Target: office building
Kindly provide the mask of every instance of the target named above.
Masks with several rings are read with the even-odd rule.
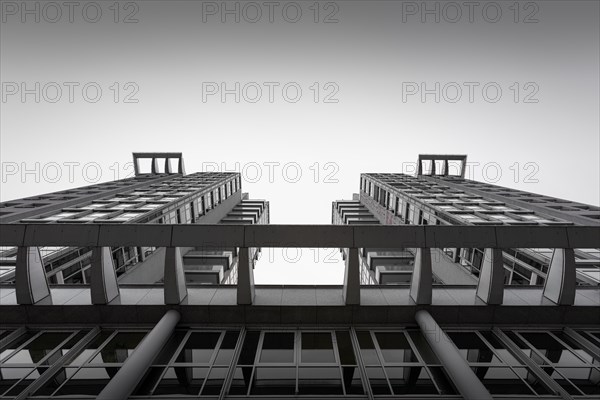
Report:
[[[600,207],[570,201],[465,179],[466,156],[446,155],[421,155],[417,161],[417,176],[392,173],[365,173],[360,176],[360,193],[354,196],[353,200],[333,202],[332,224],[391,224],[481,226],[566,226],[600,226]],[[388,249],[361,249],[361,280],[363,284],[382,284],[405,283],[410,281],[415,252],[409,248],[401,251]],[[476,284],[484,257],[484,249],[452,247],[433,251],[434,282],[448,284]],[[503,250],[505,283],[512,285],[544,285],[553,251],[549,248],[517,248]],[[600,286],[600,250],[596,248],[575,250],[577,284]]]
[[[331,225],[270,225],[268,203],[243,196],[238,174],[183,174],[183,168],[160,169],[157,160],[166,154],[139,155],[152,158],[150,174],[139,173],[132,179],[1,204],[0,245],[15,248],[1,262],[12,265],[13,276],[0,285],[0,399],[238,399],[242,398],[383,399],[597,399],[600,393],[600,288],[593,281],[600,238],[597,208],[500,188],[449,176],[450,165],[467,160],[457,156],[442,156],[440,168],[422,168],[416,177],[393,174],[361,174],[361,190],[352,200],[334,202]],[[262,247],[341,248],[345,259],[344,281],[337,286],[259,285],[253,279],[257,251]],[[90,259],[78,267],[83,273],[78,282],[68,281],[70,274],[53,280],[52,259],[39,249],[68,249],[74,260],[84,255]],[[523,268],[533,274],[517,278]],[[123,261],[113,253],[121,247],[123,256]],[[535,257],[549,253],[549,260]]]

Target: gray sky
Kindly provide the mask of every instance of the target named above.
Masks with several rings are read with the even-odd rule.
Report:
[[[70,14],[63,2],[2,2],[0,76],[2,83],[0,154],[2,165],[1,201],[129,176],[132,151],[183,151],[187,171],[238,169],[243,173],[243,189],[254,197],[270,200],[272,223],[330,223],[331,200],[349,197],[358,190],[360,172],[409,172],[419,153],[468,153],[473,179],[596,205],[600,204],[599,48],[599,3],[595,1],[544,1],[521,3],[517,11],[513,1],[481,2],[470,11],[466,3],[349,1],[323,2],[303,1],[270,3],[166,1],[121,2],[117,14],[112,1],[80,2]],[[313,263],[306,249],[300,261],[310,272],[291,263],[283,275],[297,280],[328,268],[324,251]],[[336,273],[322,282],[340,282],[339,265]],[[257,269],[257,280],[263,282],[267,273]]]

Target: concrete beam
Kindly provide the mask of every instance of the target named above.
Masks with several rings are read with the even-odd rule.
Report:
[[[491,248],[487,248],[484,253],[484,257],[477,287],[477,296],[488,304],[493,305],[502,304],[504,291],[504,271],[502,251],[501,249]]]
[[[416,250],[414,266],[411,280],[410,293],[410,297],[414,300],[417,305],[429,305],[432,301],[432,271],[431,250],[428,248],[419,248]]]
[[[50,297],[50,291],[43,262],[40,251],[38,247],[19,247],[17,253],[15,278],[16,284],[15,290],[17,303],[23,305],[35,304],[45,299]]]
[[[248,248],[240,248],[238,258],[238,272],[237,295],[237,305],[250,305],[253,303],[255,295],[255,290],[253,270],[253,262],[250,257],[250,253]]]
[[[164,296],[165,304],[172,305],[180,304],[188,295],[184,272],[182,255],[179,247],[167,247],[165,252],[164,269]]]
[[[555,248],[553,253],[546,279],[544,286],[543,296],[559,305],[573,305],[575,300],[576,278],[576,272],[574,250],[569,248]]]
[[[345,259],[345,271],[344,276],[343,297],[346,305],[360,305],[360,266],[358,250],[357,248],[347,248],[348,254]]]
[[[92,304],[108,304],[120,295],[119,287],[117,281],[116,274],[111,252],[111,248],[107,247],[96,247],[92,250],[91,265],[91,277],[90,288]]]

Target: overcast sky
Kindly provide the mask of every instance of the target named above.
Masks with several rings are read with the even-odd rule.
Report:
[[[243,190],[271,202],[271,223],[330,223],[331,201],[349,197],[358,190],[360,172],[409,172],[419,153],[465,153],[472,164],[470,178],[596,205],[600,203],[599,48],[599,1],[544,1],[515,3],[511,1],[469,3],[348,1],[246,2],[138,1],[114,4],[114,0],[78,3],[70,8],[62,2],[2,2],[0,73],[2,84],[0,152],[2,167],[2,201],[129,176],[132,151],[183,151],[187,172],[236,169],[243,174]],[[299,262],[256,270],[258,282],[312,281],[320,267],[322,283],[340,283],[342,268],[327,266],[325,250],[316,257],[305,249]]]

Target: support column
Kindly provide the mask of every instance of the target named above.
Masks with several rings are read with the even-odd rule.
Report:
[[[559,305],[574,305],[576,283],[576,272],[574,250],[569,248],[565,249],[558,248],[554,249],[544,286],[543,295],[550,300]]]
[[[343,297],[346,305],[360,305],[360,268],[358,248],[349,248],[347,256],[345,258],[345,271],[344,276]]]
[[[419,310],[415,316],[416,320],[424,336],[443,366],[463,398],[469,400],[491,400],[492,396],[489,392],[477,377],[451,340],[428,312],[424,310]]]
[[[92,250],[91,265],[90,269],[91,275],[90,287],[92,304],[107,304],[119,296],[120,294],[110,247],[96,247]]]
[[[164,280],[164,298],[165,304],[176,305],[174,304],[179,304],[188,296],[183,265],[183,261],[180,249],[179,247],[167,247],[165,253]]]
[[[171,167],[170,160],[169,158],[165,158],[165,173],[170,174],[172,173]]]
[[[38,247],[19,247],[17,253],[15,278],[16,282],[16,298],[18,304],[35,304],[51,296],[48,284],[45,270],[40,251]]]
[[[132,354],[126,360],[115,376],[111,379],[96,399],[99,400],[107,400],[124,399],[128,398],[139,383],[143,377],[146,371],[166,343],[173,332],[180,318],[180,314],[175,310],[169,310],[165,314],[152,330],[143,339]]]
[[[448,159],[445,159],[443,165],[443,171],[442,175],[447,176],[449,175],[449,163]]]
[[[503,300],[504,284],[504,270],[502,253],[502,249],[492,248],[485,248],[484,255],[477,288],[477,296],[489,305],[497,305],[502,304]]]
[[[237,304],[242,305],[252,305],[255,296],[255,292],[253,270],[253,262],[250,258],[249,250],[247,247],[239,248],[238,263],[238,272],[237,295]]]
[[[159,169],[158,163],[158,159],[156,158],[152,158],[151,161],[151,173],[154,174],[158,173]]]
[[[426,305],[431,304],[432,298],[432,274],[431,251],[429,248],[418,248],[416,252],[414,267],[411,280],[410,295],[417,305]]]
[[[185,168],[184,164],[183,157],[182,155],[179,159],[178,166],[178,173],[185,175]]]

